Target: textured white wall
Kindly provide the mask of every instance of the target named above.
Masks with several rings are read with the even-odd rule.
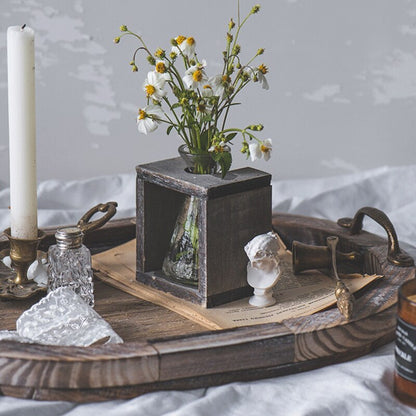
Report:
[[[264,91],[255,83],[244,94],[243,105],[235,109],[232,120],[238,127],[254,121],[265,124],[264,138],[272,137],[274,142],[273,158],[268,163],[256,162],[253,166],[270,172],[277,178],[322,176],[355,171],[383,165],[415,164],[416,107],[416,0],[263,0],[261,12],[251,18],[242,36],[243,55],[248,56],[259,47],[267,48],[263,60],[270,69],[269,79],[270,91]],[[123,172],[133,172],[136,164],[176,156],[176,149],[181,142],[173,136],[165,137],[162,128],[147,137],[136,131],[135,119],[138,107],[145,103],[141,87],[148,67],[145,63],[138,73],[130,73],[129,60],[136,43],[130,38],[115,46],[112,40],[119,32],[119,25],[125,24],[141,33],[151,48],[168,48],[170,38],[180,34],[194,36],[198,44],[198,56],[208,60],[208,73],[214,74],[220,62],[227,22],[236,12],[236,0],[189,1],[97,0],[0,0],[0,181],[8,183],[8,150],[6,28],[25,23],[36,30],[38,173],[38,180],[53,178],[73,179]],[[240,144],[237,140],[233,151],[235,168],[249,163],[239,153]],[[242,12],[248,11],[255,2],[241,0]]]

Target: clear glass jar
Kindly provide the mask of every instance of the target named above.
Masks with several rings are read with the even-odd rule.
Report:
[[[211,155],[208,151],[193,151],[192,153],[184,143],[183,145],[179,146],[178,151],[180,155],[185,162],[187,167],[186,170],[187,172],[197,174],[212,174],[217,172],[218,167],[217,162],[214,161]]]
[[[68,227],[58,229],[55,235],[57,244],[50,247],[48,251],[48,292],[60,287],[69,287],[77,294],[88,304],[92,307],[94,306],[93,280],[93,273],[91,265],[91,255],[89,250],[82,242],[83,232],[77,227]]]

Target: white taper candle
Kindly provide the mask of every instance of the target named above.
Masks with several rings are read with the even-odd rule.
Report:
[[[7,31],[8,90],[9,120],[10,177],[10,205],[11,235],[16,238],[27,239],[33,239],[37,237],[37,191],[36,168],[36,133],[35,110],[35,85],[34,30],[24,26],[9,27]]]

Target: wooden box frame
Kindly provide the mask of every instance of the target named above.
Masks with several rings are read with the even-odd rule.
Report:
[[[137,280],[152,287],[204,306],[211,307],[250,295],[253,291],[246,283],[246,267],[248,260],[243,248],[254,236],[271,231],[271,175],[253,168],[243,168],[229,172],[224,179],[217,175],[196,175],[186,172],[183,161],[179,158],[174,158],[144,165],[137,166],[137,222],[136,226],[137,248]],[[163,259],[166,254],[178,213],[186,195],[192,195],[198,197],[199,215],[199,282],[197,288],[181,285],[170,280],[161,271]]]

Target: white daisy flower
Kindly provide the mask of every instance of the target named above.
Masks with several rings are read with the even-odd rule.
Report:
[[[267,161],[269,160],[271,156],[272,146],[272,139],[268,138],[269,139],[264,140],[260,147],[262,153],[265,161]]]
[[[186,70],[184,77],[182,78],[187,88],[197,89],[200,85],[201,86],[208,81],[208,79],[204,69],[206,65],[206,61],[204,59],[202,62],[195,65]]]
[[[213,90],[211,86],[212,85],[207,84],[205,85],[204,85],[201,92],[201,96],[205,98],[209,98],[213,96],[214,94]]]
[[[268,72],[268,68],[263,64],[260,65],[260,66],[256,68],[256,75],[258,79],[262,86],[262,88],[267,90],[269,89],[269,85],[265,76]]]
[[[175,40],[177,44],[177,46],[173,46],[171,49],[171,52],[176,53],[174,54],[179,55],[181,54],[181,50],[180,48],[183,42],[186,41],[187,38],[184,36],[180,35],[175,38]]]
[[[143,89],[146,93],[147,96],[159,101],[166,95],[166,91],[163,90],[166,79],[166,74],[161,74],[155,71],[150,71],[152,72],[148,72],[147,77],[143,85]]]
[[[261,159],[262,153],[260,148],[260,144],[257,142],[253,142],[249,144],[249,149],[251,161],[254,161],[258,159]]]
[[[208,150],[208,152],[216,153],[220,153],[224,152],[225,146],[226,148],[226,143],[223,141],[222,141],[218,144],[213,144]]]
[[[139,113],[137,117],[137,125],[139,133],[147,134],[157,129],[158,125],[163,118],[164,114],[160,106],[156,105],[148,105],[143,109],[139,109]]]
[[[230,78],[226,75],[222,75],[220,74],[210,78],[209,82],[213,89],[213,92],[215,96],[220,96],[218,97],[223,98],[225,89],[229,84],[230,82]]]
[[[155,66],[155,71],[160,74],[166,74],[167,68],[166,62],[163,60],[157,60]]]
[[[179,46],[179,48],[184,56],[186,56],[192,59],[195,55],[195,51],[196,43],[194,38],[192,37],[187,37]]]
[[[272,139],[269,138],[260,143],[256,141],[249,144],[249,148],[250,156],[251,160],[254,161],[257,159],[261,159],[262,155],[267,162],[270,158],[272,149]]]

